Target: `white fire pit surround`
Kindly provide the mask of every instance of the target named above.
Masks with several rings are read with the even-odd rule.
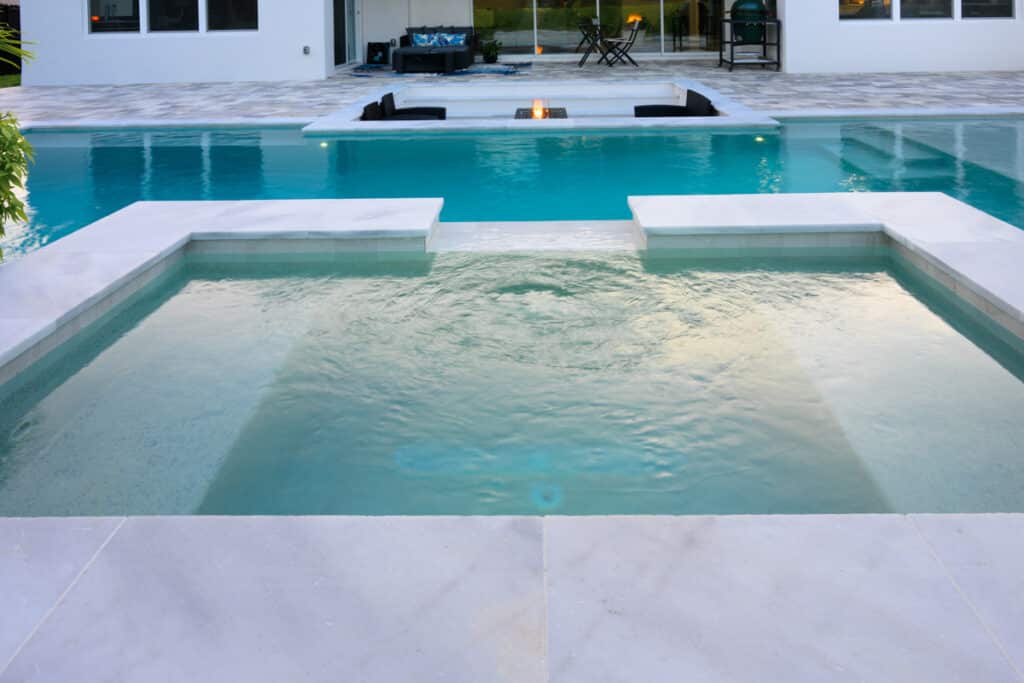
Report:
[[[310,124],[304,130],[307,134],[324,135],[374,131],[409,130],[525,130],[544,129],[738,127],[778,126],[776,120],[733,101],[699,82],[683,80],[562,81],[535,81],[414,84],[384,88]],[[447,121],[360,121],[363,108],[388,93],[393,93],[398,107],[434,106],[447,108]],[[691,89],[708,97],[720,112],[719,117],[634,118],[634,106],[644,104],[666,104],[685,105],[686,92]],[[516,109],[530,107],[535,100],[542,100],[549,108],[566,108],[568,119],[514,120]]]

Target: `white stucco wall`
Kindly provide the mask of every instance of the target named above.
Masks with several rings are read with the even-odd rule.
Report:
[[[1015,70],[1024,69],[1024,0],[1016,0],[1016,19],[973,19],[839,20],[837,0],[780,0],[780,15],[784,28],[784,69],[791,73]],[[959,13],[960,0],[954,0],[955,12]]]
[[[36,59],[24,66],[23,82],[27,85],[117,84],[138,83],[282,80],[309,80],[325,78],[333,69],[332,4],[330,0],[259,0],[259,31],[205,32],[206,0],[200,0],[200,32],[88,34],[87,0],[33,0],[22,6],[22,29],[25,40],[32,41]],[[303,46],[309,46],[311,55],[303,55]]]

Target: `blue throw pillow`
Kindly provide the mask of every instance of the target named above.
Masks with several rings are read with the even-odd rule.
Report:
[[[437,34],[428,34],[414,33],[412,37],[412,44],[416,47],[436,47],[441,45],[439,40]]]
[[[438,41],[441,46],[455,46],[460,47],[466,45],[466,34],[460,33],[439,33],[437,36]]]

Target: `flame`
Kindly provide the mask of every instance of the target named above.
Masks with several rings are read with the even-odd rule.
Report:
[[[644,20],[642,16],[637,14],[630,14],[627,19],[626,23],[630,24]]]
[[[536,54],[539,55],[543,54],[544,49],[541,45],[537,45],[535,49]]]
[[[545,119],[545,108],[543,100],[536,99],[533,101],[532,112],[532,119]]]

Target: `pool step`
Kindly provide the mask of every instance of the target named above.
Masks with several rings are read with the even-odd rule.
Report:
[[[912,181],[945,179],[956,175],[956,164],[952,158],[939,154],[924,156],[925,152],[915,145],[913,155],[910,159],[880,149],[878,145],[866,143],[857,137],[844,136],[839,144],[825,146],[827,150],[838,158],[840,162],[871,177]],[[908,146],[904,144],[903,149],[905,154]]]
[[[940,152],[920,144],[886,128],[872,126],[870,127],[844,127],[842,137],[844,141],[851,141],[879,152],[889,157],[900,159],[907,165],[928,164],[941,161],[948,157]]]

